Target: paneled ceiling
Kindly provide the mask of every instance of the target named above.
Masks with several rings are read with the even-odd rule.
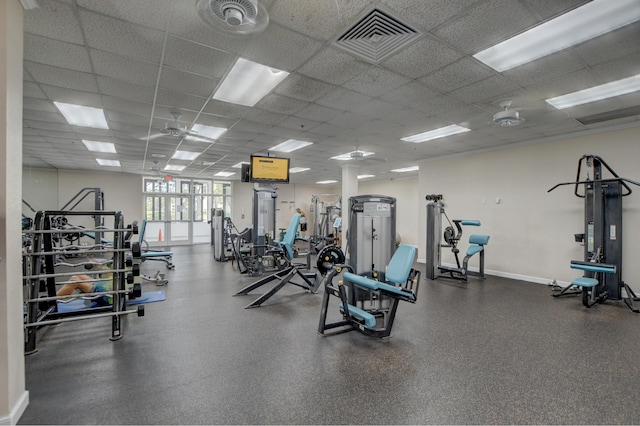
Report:
[[[255,154],[266,154],[269,148],[288,139],[308,140],[314,144],[289,154],[291,166],[311,169],[291,176],[292,183],[310,184],[327,179],[340,180],[344,163],[358,164],[360,174],[374,174],[376,180],[401,176],[390,170],[415,165],[428,159],[545,140],[582,131],[640,124],[637,107],[634,115],[585,125],[578,118],[640,106],[640,92],[562,110],[553,109],[544,99],[640,74],[640,25],[639,21],[578,45],[500,73],[473,58],[473,54],[587,2],[577,0],[260,0],[270,18],[263,33],[237,37],[208,26],[197,14],[195,0],[38,0],[39,7],[24,13],[24,166],[29,167],[163,175],[166,164],[186,165],[180,176],[210,178],[220,171],[236,172],[227,180],[240,180],[239,169],[231,167]],[[336,47],[335,40],[375,6],[418,31],[421,35],[382,60],[375,63]],[[289,76],[255,106],[249,107],[213,100],[212,95],[238,57],[290,72]],[[110,130],[69,126],[52,101],[104,108]],[[180,124],[189,129],[196,123],[229,129],[212,144],[159,134],[174,113],[180,113]],[[472,131],[419,144],[404,142],[400,138],[452,124],[468,127]],[[505,99],[527,120],[518,126],[502,128],[491,121]],[[115,143],[117,154],[97,154],[85,148],[82,139]],[[361,160],[340,161],[329,158],[358,149],[376,153]],[[202,153],[193,162],[170,159],[177,149]],[[97,165],[97,157],[120,160],[120,168]]]

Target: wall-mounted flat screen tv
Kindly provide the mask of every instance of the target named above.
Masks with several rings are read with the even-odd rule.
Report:
[[[276,183],[289,183],[289,169],[290,159],[286,158],[272,157],[255,155],[251,155],[250,166],[250,181],[253,182]]]

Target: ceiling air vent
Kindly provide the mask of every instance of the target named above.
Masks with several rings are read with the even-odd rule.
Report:
[[[333,44],[351,54],[372,63],[378,63],[405,47],[422,36],[422,33],[408,24],[403,22],[377,7],[364,14],[357,23],[349,28],[336,39]]]

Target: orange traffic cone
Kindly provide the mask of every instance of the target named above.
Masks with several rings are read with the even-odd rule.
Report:
[[[162,231],[163,230],[159,229],[158,238],[158,242],[162,242],[163,241],[162,236]]]

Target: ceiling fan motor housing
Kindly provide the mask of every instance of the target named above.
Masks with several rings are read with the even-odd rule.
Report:
[[[257,12],[257,0],[210,0],[210,7],[214,14],[231,26],[237,26],[243,24],[247,19],[251,20],[255,19]]]
[[[514,110],[505,110],[496,113],[493,117],[493,122],[501,127],[505,127],[514,126],[522,123],[524,120],[520,118],[519,112]]]

